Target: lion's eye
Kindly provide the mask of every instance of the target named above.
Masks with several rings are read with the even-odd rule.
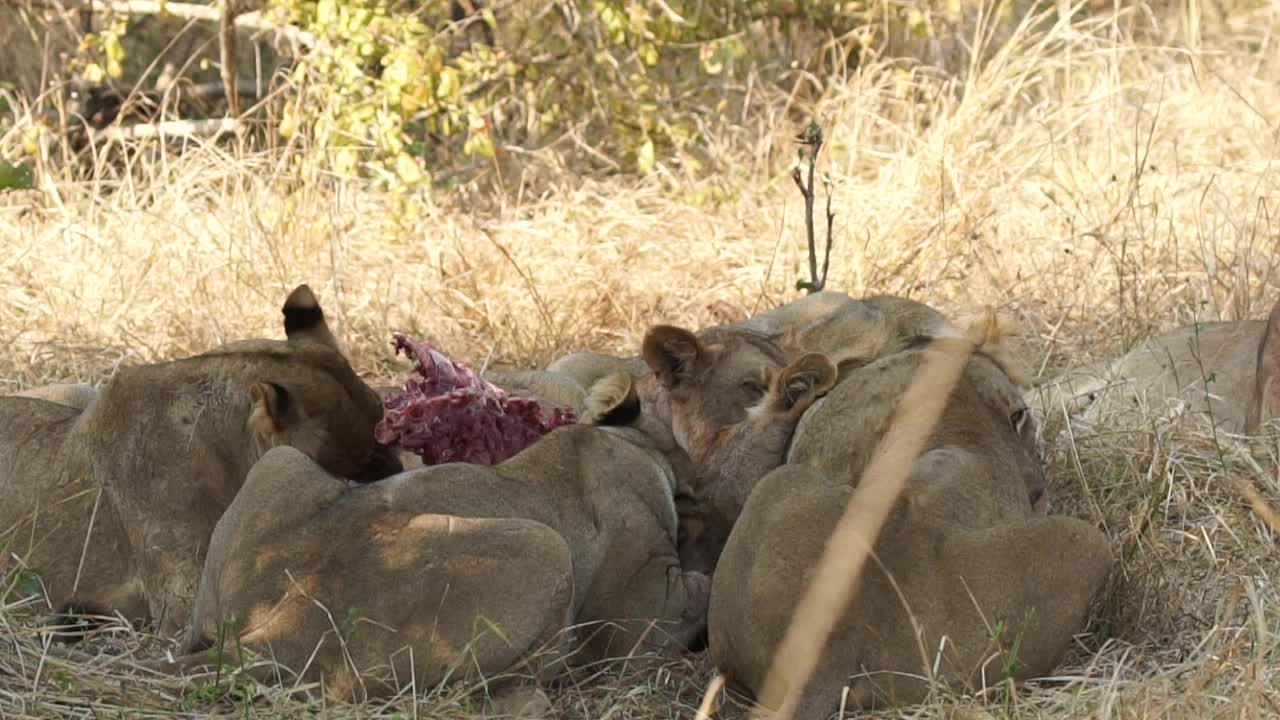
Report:
[[[752,380],[741,383],[741,389],[745,395],[752,400],[756,400],[762,397],[766,393],[766,388],[761,382]]]

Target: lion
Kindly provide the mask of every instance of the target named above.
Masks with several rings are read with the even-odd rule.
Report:
[[[1112,558],[1108,537],[1089,523],[1070,517],[1047,517],[1035,505],[1045,485],[1033,425],[1019,392],[999,362],[978,351],[968,358],[961,375],[873,546],[872,555],[807,684],[790,690],[800,693],[795,717],[825,718],[840,705],[842,687],[849,686],[848,705],[866,707],[920,702],[934,683],[963,687],[986,686],[1002,678],[1026,679],[1051,673],[1085,622],[1089,606],[1111,570]],[[931,354],[954,351],[954,339],[907,348],[857,368],[809,409],[799,424],[783,464],[735,500],[741,504],[715,568],[708,622],[710,657],[728,680],[767,707],[777,708],[782,697],[760,697],[771,662],[835,526],[855,492],[866,466],[900,410],[899,402]]]
[[[643,415],[672,432],[697,469],[676,487],[674,496],[679,512],[680,558],[686,569],[709,571],[714,565],[705,551],[724,542],[717,520],[704,517],[708,510],[696,501],[699,478],[727,478],[738,484],[753,483],[777,465],[799,417],[835,380],[835,369],[825,370],[826,359],[815,355],[784,369],[788,352],[760,332],[736,329],[699,333],[672,326],[653,326],[644,338],[643,357],[630,360],[592,352],[576,352],[551,363],[545,370],[489,370],[483,377],[514,396],[538,400],[548,412],[554,407],[570,407],[581,417],[587,408],[587,385],[618,373],[629,377],[640,399]],[[405,468],[422,467],[422,459],[412,452],[402,451],[400,457]],[[744,424],[749,406],[766,403],[774,411],[756,414],[751,424]],[[722,430],[733,427],[743,442],[720,436]],[[382,386],[377,389],[386,398],[400,391],[395,386]],[[673,427],[670,403],[683,407]],[[696,407],[686,408],[690,398]]]
[[[545,370],[494,379],[529,388],[539,384],[543,396],[555,395],[562,380],[551,381],[546,376],[561,376],[580,387],[611,373],[624,372],[632,376],[645,413],[668,426],[697,467],[694,485],[677,491],[677,504],[681,511],[681,556],[688,568],[709,571],[730,524],[707,504],[711,487],[735,487],[744,495],[759,479],[782,462],[794,428],[806,409],[848,372],[876,358],[934,337],[960,337],[959,329],[944,315],[930,306],[905,298],[881,294],[857,301],[841,291],[821,291],[745,320],[694,331],[671,325],[654,325],[645,333],[639,357],[619,358],[595,352],[574,352],[551,363]],[[983,348],[1012,369],[1009,353],[998,338],[987,342]],[[760,409],[748,419],[749,409]]]
[[[856,300],[841,292],[821,291],[740,322],[693,331],[670,325],[655,325],[648,330],[642,343],[642,367],[631,359],[621,360],[591,353],[576,353],[554,363],[548,368],[582,377],[622,366],[636,378],[648,411],[671,425],[683,447],[697,459],[712,450],[713,440],[728,426],[742,421],[747,409],[764,400],[770,376],[807,355],[823,355],[836,365],[840,377],[878,358],[936,338],[961,338],[959,327],[940,311],[917,301],[890,295],[878,295]],[[1008,322],[997,316],[993,321],[998,330],[982,341],[981,349],[1019,380],[1024,376],[1006,343]]]
[[[825,291],[780,307],[746,322],[756,327],[725,326],[716,332],[730,338],[749,338],[754,353],[726,353],[705,339],[711,335],[669,326],[654,326],[644,338],[644,359],[665,395],[668,423],[699,471],[692,486],[678,498],[682,512],[681,556],[688,568],[710,572],[740,508],[756,483],[770,471],[785,463],[797,435],[807,426],[816,430],[827,423],[809,420],[825,394],[872,361],[939,339],[956,339],[963,336],[957,325],[936,309],[911,299],[882,295],[855,301],[842,293]],[[977,340],[979,350],[1014,378],[1024,377],[1006,342],[1011,327],[1006,319],[987,309],[976,317],[991,329]]]
[[[642,343],[641,354],[635,357],[620,358],[589,351],[574,352],[547,365],[546,372],[568,377],[585,387],[612,373],[624,372],[632,377],[644,413],[669,426],[671,422],[671,390],[674,382],[696,380],[709,397],[726,397],[727,403],[714,403],[706,409],[710,422],[728,424],[741,420],[743,397],[750,404],[762,397],[767,387],[764,368],[779,368],[786,364],[787,357],[783,348],[767,334],[746,328],[728,326],[705,329],[697,332],[659,323],[649,328]],[[728,413],[723,417],[715,415],[717,409],[724,409]]]
[[[691,478],[710,471],[698,464],[710,456],[710,448],[703,446],[720,429],[739,423],[746,417],[746,407],[760,401],[769,389],[770,375],[788,363],[786,351],[763,333],[739,328],[710,329],[697,333],[668,325],[655,325],[646,333],[640,356],[625,359],[588,351],[569,354],[549,364],[545,370],[486,372],[486,377],[510,392],[543,400],[572,401],[599,379],[620,373],[630,376],[644,416],[677,434],[677,442],[693,459],[696,469]],[[672,426],[671,402],[682,403],[683,388],[700,388],[698,413],[680,415],[695,420]],[[676,489],[675,498],[681,517],[680,537],[687,536],[686,519],[696,527],[699,518],[690,514],[692,485],[683,483]]]
[[[162,633],[176,633],[189,623],[201,567],[215,524],[234,498],[251,466],[272,447],[287,445],[298,449],[335,475],[369,481],[401,470],[395,454],[374,442],[373,429],[383,413],[379,397],[356,374],[336,346],[311,288],[302,284],[288,296],[283,309],[286,340],[252,340],[230,344],[196,356],[170,362],[122,367],[96,392],[70,395],[36,391],[36,397],[0,396],[0,491],[6,499],[0,507],[0,569],[35,571],[53,612],[117,613],[133,623],[155,623]]]
[[[586,385],[610,373],[622,370],[632,374],[646,410],[664,421],[669,421],[666,390],[659,378],[673,379],[673,373],[663,374],[667,364],[681,360],[661,346],[672,343],[671,352],[692,352],[687,335],[693,335],[704,347],[702,356],[688,356],[703,365],[713,356],[733,358],[729,364],[717,368],[716,378],[740,380],[736,384],[754,388],[756,400],[765,392],[760,367],[778,368],[806,352],[820,352],[843,364],[869,360],[892,351],[891,344],[918,335],[930,337],[959,337],[958,331],[942,313],[922,303],[891,295],[879,295],[856,300],[844,292],[826,290],[804,296],[741,321],[690,331],[660,324],[649,328],[639,356],[622,358],[591,351],[573,352],[550,363],[545,370],[568,376]]]
[[[823,291],[805,296],[742,321],[717,325],[694,331],[667,324],[654,324],[647,332],[639,355],[624,358],[591,351],[573,352],[550,363],[545,370],[572,378],[584,386],[614,372],[625,371],[632,375],[645,412],[669,424],[669,383],[695,378],[711,391],[738,396],[747,394],[750,405],[764,396],[768,383],[764,369],[778,370],[806,351],[815,351],[841,358],[840,348],[862,342],[860,346],[842,353],[851,359],[865,343],[877,323],[884,324],[885,310],[895,310],[894,316],[906,316],[897,304],[910,304],[934,314],[918,323],[922,332],[932,334],[936,324],[940,330],[948,325],[945,317],[920,303],[884,295],[857,301],[842,291]],[[740,420],[743,406],[727,412],[726,424]]]
[[[747,409],[764,400],[773,375],[815,349],[845,364],[864,361],[888,350],[890,339],[908,332],[891,321],[906,317],[905,306],[926,308],[915,302],[886,296],[857,301],[842,293],[825,290],[745,321],[695,331],[672,325],[655,324],[646,331],[638,358],[618,358],[595,352],[576,352],[552,362],[545,371],[575,379],[579,385],[587,385],[608,374],[621,371],[632,376],[645,413],[670,426],[681,445],[698,461],[710,456],[717,434],[745,419]],[[936,328],[946,327],[946,318],[926,307],[934,315],[913,325],[912,332],[932,335]]]
[[[512,458],[495,466],[448,463],[408,471],[369,485],[349,486],[294,448],[275,448],[262,457],[214,531],[184,653],[169,669],[194,667],[210,660],[205,650],[224,638],[223,647],[259,650],[308,681],[319,681],[329,699],[355,702],[396,692],[411,681],[419,688],[503,673],[540,654],[554,668],[571,648],[566,629],[577,625],[581,646],[568,661],[593,662],[646,650],[685,649],[704,629],[709,580],[702,574],[681,572],[676,551],[676,515],[671,493],[690,465],[663,427],[642,415],[629,376],[620,373],[601,380],[589,390],[588,411],[581,423],[555,429]]]
[[[1280,302],[1275,303],[1266,320],[1198,323],[1149,339],[1118,359],[1106,360],[1071,369],[1027,393],[1029,401],[1042,417],[1049,418],[1059,413],[1093,426],[1129,417],[1168,416],[1178,411],[1210,420],[1227,433],[1256,435],[1264,423],[1280,414],[1280,383],[1275,382],[1280,364]]]

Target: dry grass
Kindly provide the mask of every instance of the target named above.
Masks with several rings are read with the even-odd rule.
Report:
[[[648,179],[581,179],[546,162],[522,175],[505,165],[408,219],[393,215],[387,200],[338,181],[299,183],[279,158],[220,146],[139,160],[128,176],[102,171],[99,182],[78,184],[51,177],[42,193],[0,198],[0,392],[60,379],[101,380],[118,363],[172,358],[240,337],[279,334],[279,305],[290,286],[305,280],[316,288],[360,368],[380,376],[399,368],[388,346],[392,331],[432,336],[467,360],[539,364],[570,348],[633,353],[646,326],[659,321],[699,325],[717,321],[715,302],[750,311],[788,299],[804,267],[799,198],[787,174],[797,120],[786,94],[762,81],[741,121],[708,131],[724,170],[713,177],[687,177],[660,169]],[[829,285],[852,293],[903,293],[952,312],[991,303],[1022,319],[1026,360],[1045,375],[1068,364],[1117,353],[1148,333],[1200,319],[1259,317],[1280,297],[1280,166],[1280,11],[1264,2],[1193,20],[1184,3],[1170,8],[1022,29],[985,65],[950,79],[885,61],[837,83],[812,107],[826,130],[838,225]],[[1012,694],[1002,687],[980,696],[945,695],[900,715],[1021,718],[1276,717],[1280,711],[1280,554],[1276,534],[1253,511],[1245,484],[1280,505],[1276,441],[1238,442],[1187,423],[1154,421],[1086,437],[1063,432],[1047,454],[1058,509],[1094,521],[1109,534],[1120,559],[1111,586],[1060,676]],[[168,714],[192,689],[111,669],[33,667],[13,646],[36,647],[29,609],[0,608],[0,718]],[[562,717],[692,717],[712,672],[700,656],[674,665],[573,683],[552,693]],[[458,716],[457,697],[446,694],[416,703],[404,697],[386,706],[319,710],[322,716]],[[197,703],[196,713],[303,716],[318,708],[300,699],[270,694],[251,705]],[[1153,19],[1171,30],[1163,47],[1128,31]],[[0,153],[16,148],[17,131],[0,139]],[[148,639],[128,634],[118,644],[134,648]]]

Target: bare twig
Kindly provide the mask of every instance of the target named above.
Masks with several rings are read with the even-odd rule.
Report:
[[[236,16],[235,0],[221,0],[221,16],[219,22],[219,34],[220,70],[228,105],[229,117],[236,118],[241,114],[240,98],[237,89],[237,67],[235,55],[236,46],[235,20]]]
[[[1275,532],[1280,533],[1280,514],[1270,505],[1253,485],[1248,480],[1241,480],[1239,484],[1253,511],[1261,520]]]
[[[184,137],[188,138],[217,136],[223,133],[241,133],[244,129],[244,125],[232,118],[214,118],[209,119],[164,121],[152,123],[144,123],[120,127],[113,127],[95,132],[96,136],[105,140],[123,140],[156,137]]]
[[[725,678],[723,674],[717,674],[711,681],[706,690],[695,716],[695,720],[708,720],[714,715],[718,705],[718,701],[725,684]]]
[[[797,289],[803,289],[810,293],[824,290],[828,270],[832,241],[834,215],[831,210],[830,183],[824,177],[824,186],[827,190],[826,216],[827,228],[827,240],[821,272],[819,274],[813,212],[816,194],[815,187],[816,159],[824,143],[822,128],[811,121],[806,130],[795,139],[803,146],[798,152],[799,162],[792,172],[792,178],[804,198],[806,231],[810,280],[797,282]],[[807,184],[802,169],[802,165],[807,165],[808,171]],[[806,153],[804,147],[808,147],[808,158]]]
[[[823,289],[827,278],[832,247],[834,214],[831,209],[831,181],[824,175],[823,182],[827,194],[825,210],[827,234],[826,235],[826,243],[821,273],[816,291]]]
[[[136,15],[160,15],[165,14],[182,19],[221,22],[224,14],[219,7],[177,2],[161,2],[157,0],[28,0],[31,4],[59,10],[77,10],[83,12],[112,12]],[[274,22],[263,16],[261,12],[255,11],[233,17],[235,30],[255,32],[270,32],[297,45],[310,49],[318,47],[321,43],[315,35],[299,28]]]

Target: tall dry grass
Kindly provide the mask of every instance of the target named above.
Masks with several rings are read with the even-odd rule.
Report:
[[[127,173],[103,167],[89,183],[47,172],[39,192],[0,197],[0,391],[61,379],[99,380],[117,364],[177,357],[240,337],[279,334],[279,305],[288,289],[303,280],[315,287],[359,367],[373,376],[399,371],[388,344],[392,331],[431,336],[471,363],[540,364],[571,348],[633,353],[646,327],[658,321],[700,325],[790,299],[805,270],[799,197],[788,175],[799,120],[812,111],[826,131],[837,223],[829,286],[857,295],[876,291],[908,295],[952,312],[991,303],[1022,320],[1024,357],[1041,373],[1122,351],[1145,334],[1194,321],[1262,316],[1280,296],[1280,167],[1280,9],[1269,3],[1215,5],[1194,1],[1157,4],[1090,3],[1119,12],[1050,13],[1004,37],[985,63],[942,74],[887,60],[868,64],[807,105],[761,77],[741,115],[707,130],[720,170],[694,177],[661,166],[649,178],[583,178],[549,158],[494,166],[485,177],[404,218],[385,199],[338,179],[301,181],[280,155],[250,153],[232,144],[137,154]],[[1185,423],[1154,420],[1086,437],[1065,431],[1046,453],[1057,509],[1097,522],[1112,537],[1119,562],[1110,587],[1060,675],[1015,693],[1001,687],[973,696],[938,695],[929,705],[893,712],[907,717],[1280,717],[1280,548],[1239,487],[1246,481],[1277,505],[1279,443],[1241,443]],[[163,714],[192,691],[172,682],[132,677],[119,668],[35,668],[11,647],[36,643],[29,611],[0,608],[0,717]],[[668,668],[591,679],[554,690],[552,698],[563,717],[691,717],[712,671],[697,657]],[[448,692],[427,701],[321,711],[327,716],[457,716],[461,707]],[[229,701],[196,710],[298,716],[316,709],[295,698],[269,694],[247,710]],[[0,153],[21,141],[21,127],[0,139]]]

